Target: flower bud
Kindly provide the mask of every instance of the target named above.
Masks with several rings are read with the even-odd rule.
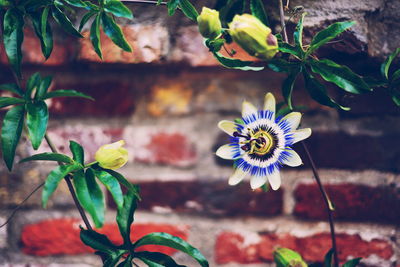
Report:
[[[276,264],[277,267],[307,267],[307,265],[303,260],[301,256],[296,252],[292,250],[285,248],[279,248],[274,251],[274,260]]]
[[[266,26],[259,20],[255,17],[249,14],[244,14],[242,15],[235,15],[232,22],[229,25],[229,32],[232,37],[232,39],[248,53],[253,56],[266,60],[270,59],[277,53],[278,49],[278,43],[276,37],[271,33],[271,29]]]
[[[99,164],[102,168],[115,170],[125,165],[128,160],[128,151],[124,148],[123,147],[125,143],[124,139],[119,141],[114,143],[104,145],[99,148],[95,154],[95,159]]]
[[[202,10],[201,14],[197,17],[198,27],[199,27],[199,31],[203,37],[211,39],[214,39],[218,37],[221,33],[222,28],[221,23],[219,19],[219,12],[216,10],[210,9],[206,7],[203,7]]]

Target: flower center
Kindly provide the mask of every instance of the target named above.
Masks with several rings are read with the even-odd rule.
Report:
[[[251,145],[250,153],[254,153],[260,155],[264,155],[268,153],[270,151],[274,144],[273,137],[267,132],[263,130],[260,130],[254,134],[251,139],[252,140]]]

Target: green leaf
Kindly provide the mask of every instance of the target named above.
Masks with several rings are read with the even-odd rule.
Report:
[[[366,84],[362,78],[346,66],[340,65],[330,60],[326,59],[317,60],[311,59],[309,62],[311,66],[312,71],[319,74],[325,81],[331,82],[335,84],[346,91],[355,94],[359,94],[371,91],[371,88]]]
[[[180,2],[179,6],[184,14],[185,14],[185,16],[194,21],[197,21],[197,16],[198,18],[199,14],[195,8],[191,3],[190,1],[186,0],[180,0]]]
[[[360,257],[358,258],[357,258],[350,260],[345,263],[344,263],[342,267],[356,267],[358,265],[362,258]]]
[[[289,62],[285,60],[281,59],[273,59],[268,62],[268,67],[272,70],[276,72],[286,72],[286,73],[290,72],[294,69],[296,69],[300,68],[301,64],[300,62]]]
[[[132,48],[126,40],[121,29],[116,23],[114,19],[106,13],[102,13],[102,20],[103,30],[108,37],[118,46],[124,50],[128,52],[132,52]]]
[[[40,85],[41,79],[40,74],[37,72],[30,76],[30,77],[27,82],[26,86],[25,99],[27,100],[31,99],[33,90]]]
[[[333,249],[330,249],[326,254],[324,260],[324,267],[332,267],[333,251],[334,253]]]
[[[301,51],[297,48],[292,46],[291,45],[286,43],[280,42],[278,46],[278,50],[281,52],[286,53],[288,53],[300,59],[301,57],[302,59],[303,55]]]
[[[250,70],[255,71],[260,71],[264,69],[264,67],[257,67],[249,66],[255,62],[249,61],[243,61],[238,59],[228,58],[217,52],[213,52],[214,57],[221,63],[224,67],[234,69],[238,69],[246,71]]]
[[[398,106],[400,106],[400,95],[392,95],[392,99],[394,103]]]
[[[0,97],[0,108],[2,108],[11,105],[17,104],[21,104],[25,103],[25,100],[20,98],[12,97]]]
[[[51,8],[47,6],[44,10],[41,17],[41,26],[40,37],[42,52],[45,58],[48,59],[51,54],[53,47],[53,40],[51,28],[49,23],[48,22],[48,14],[50,9]]]
[[[12,8],[7,10],[4,16],[3,27],[3,41],[8,60],[13,70],[19,78],[21,75],[21,69],[22,53],[21,48],[24,37],[23,29],[24,25],[24,19],[22,15],[17,8]]]
[[[245,1],[243,0],[229,0],[220,10],[220,18],[223,25],[224,26],[225,26],[230,22],[232,21],[233,17],[237,14],[242,14],[245,10]]]
[[[220,51],[225,42],[225,39],[216,39],[214,40],[206,39],[205,43],[206,45],[209,49],[209,51],[213,52],[217,52]]]
[[[80,237],[83,243],[92,248],[110,255],[113,255],[117,254],[118,248],[118,247],[111,242],[106,235],[101,234],[93,230],[86,230],[82,228],[81,227],[80,236]]]
[[[16,148],[20,138],[23,126],[24,114],[25,111],[24,106],[20,105],[21,106],[16,106],[10,109],[5,115],[1,131],[1,138],[2,152],[4,160],[10,172],[12,169],[15,153]]]
[[[8,91],[18,95],[21,96],[25,95],[24,94],[24,92],[19,88],[17,84],[13,83],[9,83],[7,84],[1,84],[0,86],[0,90]]]
[[[388,74],[390,66],[392,63],[395,57],[399,54],[400,54],[400,48],[398,48],[392,53],[391,53],[383,63],[381,66],[381,72],[382,76],[388,79]]]
[[[91,26],[90,31],[90,39],[94,49],[98,56],[102,59],[102,55],[100,37],[100,14],[98,14],[94,20]]]
[[[27,112],[27,125],[29,137],[32,143],[33,148],[36,150],[38,149],[46,132],[49,117],[47,105],[44,101],[37,101],[39,102],[29,103],[26,104]]]
[[[12,2],[8,0],[0,0],[0,7],[7,7],[12,5]]]
[[[252,15],[256,17],[264,24],[269,27],[270,25],[267,14],[266,13],[263,2],[262,0],[251,0],[250,3],[250,8]]]
[[[90,18],[96,14],[98,13],[95,11],[90,11],[83,16],[79,26],[79,31],[83,31],[82,30],[84,26],[89,20]]]
[[[77,7],[84,8],[86,8],[87,7],[86,3],[80,0],[63,0],[70,5]]]
[[[183,252],[187,254],[199,262],[201,266],[205,267],[209,266],[208,262],[204,256],[203,256],[199,250],[193,247],[188,243],[179,237],[173,236],[167,233],[152,233],[143,237],[134,243],[134,249],[144,245],[160,245],[169,247],[174,248]]]
[[[69,157],[63,154],[46,152],[44,153],[37,154],[23,159],[18,163],[24,163],[24,162],[40,160],[51,161],[56,161],[60,163],[72,164],[73,162],[73,160]]]
[[[299,52],[299,53],[303,54],[303,43],[302,39],[303,35],[303,21],[306,14],[306,12],[302,13],[301,17],[296,27],[295,31],[293,35],[294,41],[296,48],[298,48]]]
[[[123,175],[113,170],[109,169],[98,168],[101,170],[106,172],[111,175],[118,180],[119,183],[135,194],[137,199],[140,200],[139,191],[138,186],[130,183]]]
[[[187,266],[177,264],[171,257],[165,254],[159,252],[155,252],[144,251],[140,252],[135,252],[135,256],[141,260],[145,263],[150,267],[162,267],[166,266],[171,267],[185,267]]]
[[[117,265],[117,267],[131,267],[132,265],[132,261],[133,259],[131,255],[129,255],[125,260]]]
[[[115,267],[116,265],[119,261],[122,256],[128,252],[126,251],[120,251],[119,254],[115,254],[115,253],[106,258],[105,262],[103,263],[103,267]]]
[[[124,202],[123,198],[123,194],[120,185],[119,186],[118,180],[111,175],[104,171],[102,171],[94,170],[96,176],[104,185],[111,194],[116,204],[118,209],[122,207]]]
[[[73,155],[73,159],[80,164],[84,165],[84,150],[82,146],[78,143],[74,141],[70,141],[70,143],[69,147]]]
[[[134,213],[137,207],[137,200],[136,196],[132,191],[128,191],[126,195],[124,196],[123,205],[122,207],[118,208],[117,213],[117,218],[116,218],[119,229],[120,232],[124,240],[124,244],[128,249],[131,245],[130,234],[131,226],[134,220]]]
[[[84,38],[83,37],[78,30],[76,30],[74,26],[70,20],[60,9],[60,5],[55,3],[55,5],[51,7],[53,17],[55,20],[61,27],[64,31],[70,34],[80,38]]]
[[[307,91],[314,100],[323,105],[335,108],[339,108],[344,110],[348,110],[351,108],[341,106],[328,96],[327,93],[325,86],[322,84],[314,77],[304,68],[303,69],[303,74]]]
[[[74,173],[73,181],[75,189],[78,199],[82,206],[91,216],[97,228],[101,228],[104,223],[104,216],[105,210],[104,197],[102,192],[96,181],[92,170],[89,167],[85,174],[83,170]]]
[[[131,10],[122,3],[121,1],[117,0],[109,0],[105,3],[104,8],[104,10],[111,13],[116,16],[121,17],[127,18],[129,19],[133,19],[133,16]]]
[[[332,24],[325,29],[317,33],[312,40],[312,41],[309,48],[306,52],[306,56],[310,54],[326,43],[333,39],[340,34],[355,24],[355,22],[353,21],[345,21],[343,22],[339,22]]]
[[[168,14],[170,16],[174,15],[177,8],[178,8],[180,1],[181,0],[169,0],[167,4]]]
[[[287,78],[286,78],[282,84],[282,94],[284,97],[285,101],[291,111],[293,109],[292,102],[292,94],[294,85],[298,75],[301,69],[299,68],[289,73]]]
[[[77,165],[61,165],[63,166],[59,166],[50,172],[45,182],[42,193],[42,205],[45,209],[46,208],[48,201],[48,200],[58,186],[59,182],[71,172],[81,169],[81,166]]]
[[[43,100],[56,97],[80,97],[92,100],[94,100],[93,98],[83,93],[73,90],[55,90],[57,91],[52,91],[47,93],[43,96]]]
[[[50,86],[52,81],[52,77],[50,76],[46,76],[48,77],[43,78],[40,83],[38,87],[35,95],[35,99],[39,100],[43,98],[43,96],[47,93],[48,89]]]

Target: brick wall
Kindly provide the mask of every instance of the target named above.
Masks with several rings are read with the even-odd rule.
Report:
[[[226,141],[226,136],[217,129],[216,124],[220,119],[232,119],[239,116],[241,102],[245,99],[260,105],[266,91],[271,91],[282,101],[279,88],[284,76],[267,71],[261,73],[232,71],[219,67],[204,47],[195,27],[178,15],[176,20],[167,17],[165,10],[151,11],[148,6],[131,6],[137,19],[123,28],[134,50],[132,54],[123,53],[102,35],[104,62],[99,62],[86,38],[79,41],[62,34],[56,35],[54,52],[50,59],[44,63],[40,51],[40,47],[31,30],[27,29],[24,44],[24,72],[26,77],[36,71],[55,76],[52,89],[73,89],[80,90],[96,98],[95,102],[75,98],[54,100],[51,104],[49,134],[60,151],[68,153],[68,140],[74,140],[82,144],[91,158],[100,145],[125,138],[130,154],[129,164],[120,171],[133,182],[141,186],[143,200],[139,205],[133,228],[134,239],[149,232],[163,231],[185,238],[202,251],[213,266],[271,266],[273,248],[283,246],[300,251],[307,261],[321,261],[330,244],[329,229],[319,193],[301,147],[296,148],[304,159],[305,165],[296,169],[284,169],[282,173],[283,185],[278,191],[271,192],[251,191],[247,182],[235,187],[228,186],[227,180],[232,170],[230,162],[216,158],[214,154],[217,147]],[[296,84],[294,96],[297,104],[303,104],[309,107],[304,116],[303,126],[313,128],[313,135],[307,141],[317,164],[321,169],[321,176],[336,207],[337,235],[340,261],[355,257],[363,257],[364,266],[399,266],[400,172],[400,112],[385,94],[378,92],[363,96],[344,95],[333,87],[331,92],[354,109],[345,113],[321,107],[306,96],[301,81]],[[40,194],[34,195],[6,228],[0,228],[0,266],[100,266],[99,260],[79,241],[78,232],[80,221],[65,184],[61,184],[46,211],[40,207]],[[54,166],[49,163],[29,163],[17,165],[13,173],[9,173],[1,162],[0,179],[0,224],[9,213],[35,186],[45,179],[46,173]],[[101,231],[117,242],[121,241],[115,230],[115,208],[108,195],[107,223]],[[9,82],[11,75],[7,67],[3,49],[0,48],[0,82]],[[152,248],[173,255],[182,263],[192,266],[197,265],[182,254],[162,247]],[[363,62],[376,62],[359,69],[360,73],[371,72],[377,62],[358,51]],[[35,152],[27,146],[20,144],[17,155],[19,159]],[[333,49],[326,52],[331,58],[344,53]],[[50,151],[46,145],[41,145],[39,152]],[[320,14],[314,10],[314,19]]]

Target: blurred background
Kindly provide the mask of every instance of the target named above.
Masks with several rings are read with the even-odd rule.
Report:
[[[247,181],[232,188],[226,182],[233,170],[232,162],[216,158],[215,150],[229,139],[216,127],[219,120],[239,118],[243,99],[261,107],[265,92],[273,92],[279,103],[282,99],[280,88],[284,75],[270,71],[248,72],[229,70],[219,66],[203,45],[196,26],[180,14],[168,17],[166,7],[129,3],[135,17],[133,21],[122,21],[124,32],[133,48],[133,53],[123,52],[106,37],[102,35],[103,63],[98,59],[88,38],[78,40],[61,32],[55,35],[55,46],[52,56],[45,63],[41,53],[40,44],[31,28],[26,29],[23,47],[23,72],[25,78],[37,71],[54,77],[51,89],[74,89],[93,96],[96,101],[73,98],[59,98],[50,104],[49,134],[60,151],[69,154],[68,141],[73,140],[84,145],[89,162],[100,145],[125,139],[130,155],[130,162],[119,171],[132,181],[140,185],[142,199],[135,217],[134,233],[139,237],[150,232],[164,231],[187,239],[209,259],[211,266],[272,266],[272,251],[280,246],[298,250],[308,262],[321,262],[331,243],[325,208],[302,147],[294,147],[302,156],[305,165],[299,168],[284,168],[282,172],[282,187],[277,191],[252,191]],[[400,111],[382,89],[367,95],[349,95],[335,88],[328,88],[338,102],[353,109],[347,113],[320,106],[309,98],[300,79],[296,84],[293,98],[296,105],[305,106],[302,127],[311,127],[314,133],[306,141],[319,168],[321,177],[336,207],[335,217],[340,261],[361,256],[363,266],[400,266],[399,230],[400,214]],[[33,195],[7,226],[0,229],[0,266],[101,266],[99,258],[80,242],[78,233],[81,222],[65,183],[61,184],[46,210],[40,207],[40,191]],[[334,22],[351,19],[358,21],[354,27],[340,36],[339,40],[320,50],[319,55],[349,66],[361,75],[379,75],[379,65],[387,55],[400,45],[400,2],[396,0],[308,1],[290,1],[290,9],[302,5],[308,13],[305,22],[305,42],[322,28]],[[0,167],[0,223],[4,222],[12,209],[40,183],[55,165],[43,162],[18,164],[10,174],[2,161]],[[102,229],[116,242],[120,239],[116,226],[113,200],[108,196],[107,225]],[[0,47],[0,83],[13,82],[3,47]],[[279,31],[277,1],[268,1],[267,10],[272,16],[275,34]],[[36,152],[24,141],[18,148],[16,161]],[[182,254],[163,248],[157,248],[171,254],[183,265],[198,266]],[[199,11],[202,6],[214,7],[214,1],[195,1]],[[294,29],[296,17],[287,25],[289,33]],[[50,149],[43,143],[38,152],[46,152]],[[237,57],[246,57],[239,49]]]

